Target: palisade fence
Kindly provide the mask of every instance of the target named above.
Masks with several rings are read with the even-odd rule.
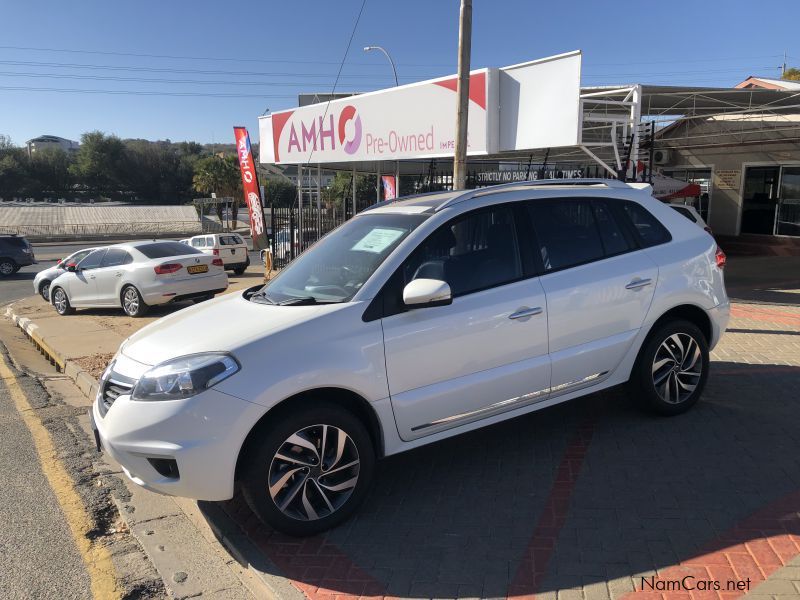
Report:
[[[280,207],[265,210],[265,216],[267,228],[271,232],[270,243],[273,254],[273,264],[275,269],[283,267],[323,236],[340,225],[352,215],[340,208],[328,208],[304,207],[302,214],[296,205],[291,207]]]

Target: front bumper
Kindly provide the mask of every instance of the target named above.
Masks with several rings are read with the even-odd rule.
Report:
[[[100,398],[96,399],[92,408],[94,420],[103,449],[117,461],[131,480],[146,489],[160,493],[203,500],[217,501],[229,499],[233,496],[235,471],[238,456],[245,438],[264,412],[265,408],[218,391],[211,389],[189,399],[166,401],[132,401],[129,395],[119,396],[103,417],[99,407]],[[173,460],[177,465],[178,477],[164,476],[156,469],[152,460]]]
[[[142,287],[141,291],[144,302],[149,305],[164,304],[179,299],[186,299],[210,293],[220,293],[228,288],[228,279],[224,271],[217,274],[200,277],[194,280],[190,279],[179,281],[154,282]]]

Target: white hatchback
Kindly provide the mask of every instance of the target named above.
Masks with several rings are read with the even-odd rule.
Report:
[[[97,249],[91,252],[75,265],[67,265],[66,271],[53,280],[50,287],[50,301],[60,315],[66,315],[81,307],[121,307],[131,317],[143,316],[150,306],[185,300],[201,301],[210,299],[227,289],[228,283],[221,259],[208,256],[179,242],[171,241],[147,241],[119,244]]]
[[[231,499],[237,479],[247,501],[264,521],[289,534],[308,535],[335,525],[352,513],[366,494],[377,458],[401,452],[626,382],[644,407],[668,416],[686,411],[698,401],[709,375],[709,354],[727,325],[729,310],[722,269],[725,258],[710,235],[652,197],[647,187],[602,180],[526,182],[471,191],[435,193],[379,205],[361,213],[319,241],[268,283],[166,317],[126,339],[104,374],[92,413],[100,442],[138,485],[163,493],[208,500]]]

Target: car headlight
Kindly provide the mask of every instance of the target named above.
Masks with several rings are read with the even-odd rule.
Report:
[[[231,355],[223,353],[204,353],[175,358],[164,362],[147,371],[136,383],[131,396],[135,400],[172,400],[189,398],[217,384],[240,370],[240,365]]]

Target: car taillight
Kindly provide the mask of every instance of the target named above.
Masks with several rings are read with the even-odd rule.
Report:
[[[723,269],[726,263],[727,258],[725,254],[722,249],[717,246],[715,257],[717,266],[719,269]]]
[[[223,262],[221,258],[215,258],[211,261],[214,266],[223,267]]]
[[[176,263],[167,263],[154,267],[155,274],[169,274],[174,273],[180,270],[183,265]]]
[[[219,256],[219,249],[215,249],[217,248],[213,249],[213,255],[215,256]]]

